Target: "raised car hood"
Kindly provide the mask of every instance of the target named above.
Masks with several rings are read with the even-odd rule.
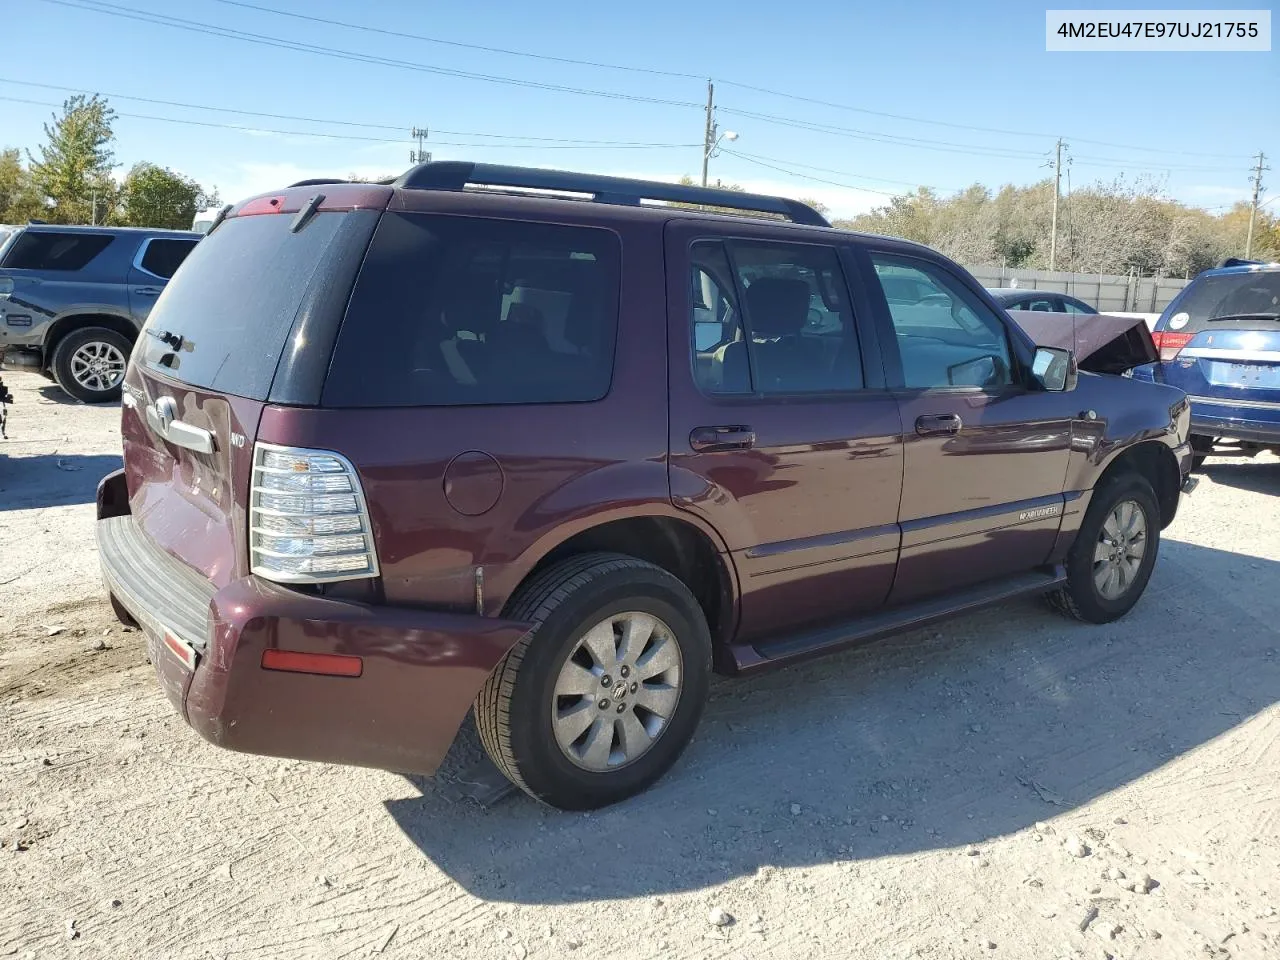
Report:
[[[1120,374],[1137,366],[1157,361],[1159,356],[1146,322],[1142,318],[1107,315],[1080,315],[1034,311],[1009,311],[1010,315],[1037,345],[1069,349],[1075,353],[1078,368],[1097,373]]]

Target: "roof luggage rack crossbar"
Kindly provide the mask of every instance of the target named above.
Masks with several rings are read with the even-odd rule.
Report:
[[[467,187],[502,187],[570,194],[589,195],[595,202],[639,206],[643,200],[694,204],[779,215],[796,223],[815,226],[830,226],[826,219],[810,206],[788,198],[678,184],[503,165],[454,161],[439,161],[419,164],[402,175],[393,185],[405,189],[461,191]]]

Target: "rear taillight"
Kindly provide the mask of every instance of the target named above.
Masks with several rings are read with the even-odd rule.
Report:
[[[277,582],[308,583],[375,577],[379,573],[368,510],[357,473],[351,463],[337,453],[261,444],[255,444],[250,513],[250,556],[252,573]]]
[[[1178,354],[1190,341],[1194,337],[1194,333],[1184,333],[1159,331],[1152,334],[1153,341],[1159,352],[1161,361],[1169,361],[1175,359]]]

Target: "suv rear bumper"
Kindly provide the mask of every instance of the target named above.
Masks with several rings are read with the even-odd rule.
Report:
[[[1243,400],[1224,400],[1195,396],[1191,396],[1191,434],[1271,445],[1280,444],[1280,403]]]
[[[185,566],[161,550],[128,515],[100,518],[97,531],[104,584],[146,633],[150,657],[166,695],[188,723],[210,742],[225,748],[259,754],[373,767],[407,773],[432,774],[442,761],[478,691],[493,668],[527,630],[527,625],[491,618],[366,605],[301,593],[249,575],[218,589],[191,571],[171,577]],[[264,669],[263,652],[271,649],[360,658],[359,676],[332,676]],[[191,629],[198,612],[203,612],[203,626]]]

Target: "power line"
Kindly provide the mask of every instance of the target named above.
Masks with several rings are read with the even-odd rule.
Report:
[[[362,128],[404,131],[403,125],[372,123],[262,112],[134,96],[6,78],[0,78],[0,82],[79,94],[95,94],[107,98],[183,108],[258,117]],[[687,147],[695,144],[634,141],[597,140],[510,134],[496,134],[472,131],[456,131],[436,128],[436,133],[448,136],[468,136],[499,139],[512,139],[580,145],[656,147]],[[56,107],[60,104],[14,98],[2,98],[22,102]],[[232,125],[231,129],[249,129]],[[377,142],[394,142],[390,140],[383,141],[373,138]],[[321,135],[317,134],[298,132],[304,135]]]
[[[746,159],[761,160],[798,168],[819,171],[857,179],[861,179],[884,183],[896,184],[915,188],[921,186],[918,182],[876,177],[779,158],[737,150],[733,151],[725,150],[736,156]],[[939,189],[945,192],[955,192],[950,188],[942,188],[935,187],[931,189]]]
[[[282,10],[241,0],[214,0],[225,5],[253,10],[273,15],[403,39],[410,39],[440,45],[541,61],[690,80],[702,81],[704,77],[699,74],[557,56],[451,40],[419,34],[373,27],[369,25]],[[712,76],[711,81],[725,86],[870,116],[955,129],[1049,140],[1052,134],[990,127],[885,112]],[[1165,148],[1122,144],[1076,137],[1077,142],[1145,152],[1166,153]],[[1235,154],[1180,152],[1184,155],[1229,159],[1238,159]]]
[[[819,177],[789,169],[778,165],[762,161],[726,148],[720,148],[723,152],[760,167],[766,168],[798,178],[833,186],[873,193],[890,197],[900,196],[903,194],[841,182]]]
[[[229,6],[239,7],[293,19],[340,27],[402,39],[411,39],[451,47],[572,65],[607,69],[682,79],[701,80],[705,78],[695,74],[651,68],[631,66],[548,55],[499,47],[450,40],[396,30],[390,30],[347,21],[331,19],[289,11],[280,10],[238,0],[214,0]]]
[[[648,103],[657,105],[700,108],[701,104],[692,102],[525,80],[510,77],[446,68],[272,37],[150,12],[97,0],[43,0],[43,2],[151,24],[171,27],[197,33],[266,46],[303,52],[354,62],[386,66],[436,75],[483,81],[497,84],[625,101]]]
[[[1126,160],[1117,158],[1097,157],[1081,155],[1077,159],[1087,166],[1102,167],[1111,166],[1151,172],[1176,171],[1219,172],[1236,169],[1236,167],[1199,165],[1173,164],[1154,164],[1150,166],[1141,168],[1133,168],[1132,164],[1145,161]]]
[[[384,138],[301,130],[284,130],[272,128],[252,127],[117,111],[117,115],[122,117],[238,131],[252,134],[259,133],[373,143],[401,143],[405,138]],[[597,141],[546,143],[482,143],[434,140],[439,145],[476,148],[563,149],[628,149],[689,148],[696,147],[697,143],[616,143]],[[62,105],[57,103],[4,96],[0,96],[0,100],[55,108]],[[482,137],[491,135],[475,134]]]
[[[880,134],[853,128],[797,120],[776,115],[725,107],[719,107],[723,112],[788,127],[854,139],[956,153],[965,153],[980,156],[1015,159],[1043,159],[1043,151],[1010,150],[919,138],[904,137],[888,134]]]

